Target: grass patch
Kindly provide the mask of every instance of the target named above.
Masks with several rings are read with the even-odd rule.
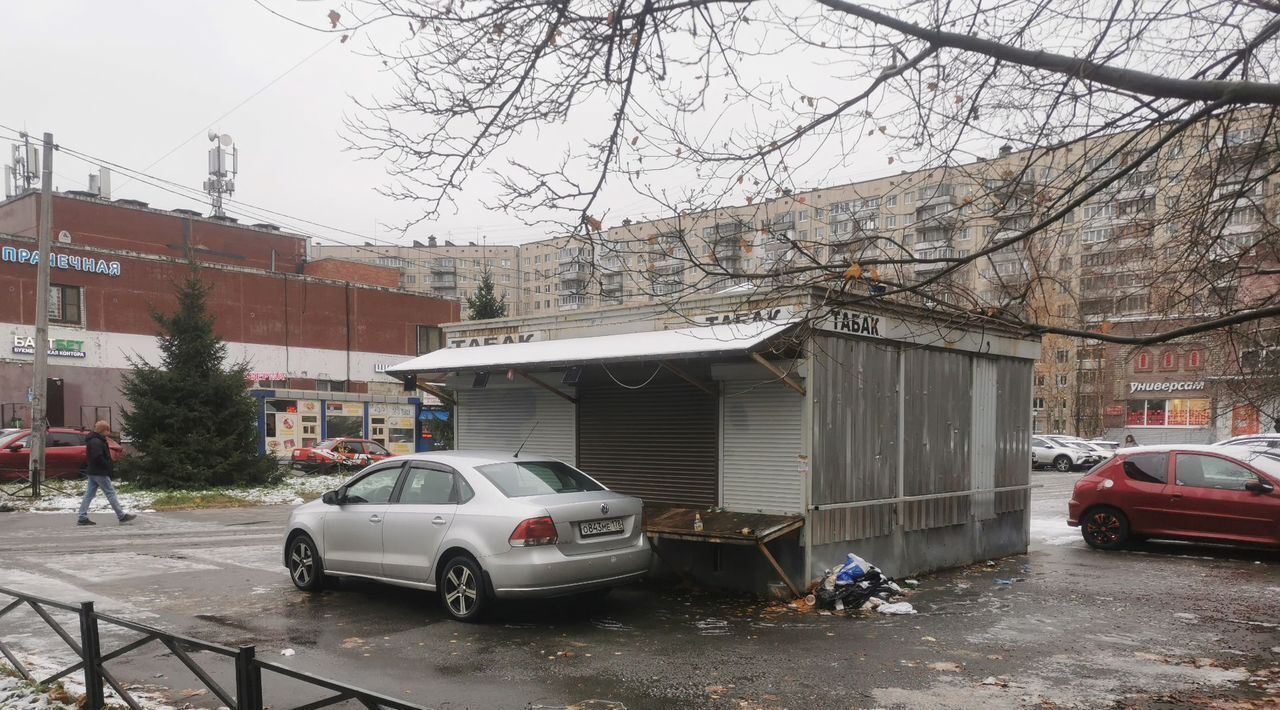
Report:
[[[200,492],[170,491],[156,494],[152,500],[149,507],[157,511],[168,511],[219,508],[250,507],[260,504],[254,501],[239,497],[217,492]]]

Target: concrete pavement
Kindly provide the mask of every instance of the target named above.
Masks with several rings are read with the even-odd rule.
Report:
[[[922,578],[922,589],[912,597],[918,616],[849,618],[797,612],[748,599],[651,586],[621,589],[595,610],[560,601],[506,605],[489,624],[471,625],[448,621],[430,594],[351,581],[316,596],[295,591],[280,564],[279,545],[288,508],[265,508],[143,515],[133,525],[75,528],[72,515],[0,514],[0,584],[68,601],[96,599],[98,609],[227,645],[256,643],[260,656],[434,707],[463,708],[558,707],[598,698],[636,708],[1012,707],[1050,703],[1057,707],[1103,707],[1119,702],[1160,708],[1209,698],[1262,698],[1280,679],[1280,554],[1156,543],[1118,554],[1091,551],[1064,522],[1066,499],[1078,474],[1035,473],[1033,481],[1032,551],[1023,556]],[[199,685],[158,645],[110,664],[119,675],[179,692]],[[34,658],[60,653],[60,642],[28,615],[0,621],[0,636]],[[300,689],[268,682],[268,697],[300,699]],[[182,700],[213,707],[206,695]]]

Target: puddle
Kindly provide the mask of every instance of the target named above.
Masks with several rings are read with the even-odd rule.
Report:
[[[718,636],[729,635],[731,632],[728,621],[721,619],[709,618],[692,622],[692,625],[696,628],[699,635],[708,636]]]
[[[633,630],[633,627],[613,619],[607,618],[594,618],[589,621],[592,625],[603,630],[620,632]]]

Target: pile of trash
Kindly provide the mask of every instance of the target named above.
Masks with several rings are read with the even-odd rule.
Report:
[[[893,601],[904,594],[904,588],[885,575],[877,568],[851,552],[842,566],[826,570],[823,577],[813,590],[811,603],[821,608],[838,611],[873,610],[883,614],[915,614],[917,610],[907,601]],[[917,585],[916,580],[904,580],[903,585],[913,590]]]

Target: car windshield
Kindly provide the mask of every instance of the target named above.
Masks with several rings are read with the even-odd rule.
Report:
[[[0,446],[4,446],[24,436],[25,432],[20,430],[16,432],[11,432],[7,434],[0,435]]]
[[[475,468],[509,498],[539,495],[605,490],[601,486],[581,472],[563,463],[553,461],[523,462],[506,462],[480,466]]]
[[[323,440],[312,447],[313,449],[317,449],[332,450],[339,440]]]

